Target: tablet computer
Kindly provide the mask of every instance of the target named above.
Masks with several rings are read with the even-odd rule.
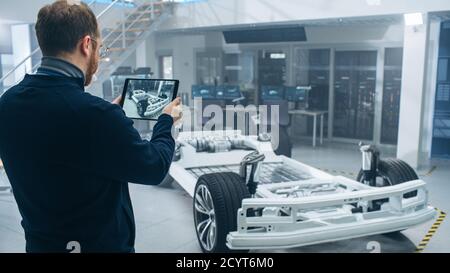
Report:
[[[132,119],[157,120],[165,107],[177,97],[179,82],[178,80],[154,79],[126,79],[122,95],[121,105],[125,112],[126,116]]]

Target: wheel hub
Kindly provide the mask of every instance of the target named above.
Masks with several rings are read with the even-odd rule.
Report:
[[[201,184],[197,189],[194,196],[195,215],[196,232],[202,247],[208,251],[210,251],[214,248],[217,238],[216,224],[216,220],[213,201],[210,193],[207,187]]]

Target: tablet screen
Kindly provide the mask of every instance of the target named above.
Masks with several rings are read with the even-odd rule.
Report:
[[[127,117],[134,119],[143,119],[156,120],[161,115],[163,110],[170,102],[176,98],[178,89],[178,80],[140,79],[127,79],[125,83],[124,90],[122,96],[122,105]]]

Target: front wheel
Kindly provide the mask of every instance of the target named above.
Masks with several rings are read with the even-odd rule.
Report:
[[[412,167],[411,167],[405,162],[401,160],[397,159],[387,159],[383,160],[379,160],[378,167],[376,178],[376,187],[383,187],[396,185],[407,182],[419,179],[418,176]],[[417,194],[417,190],[404,194],[404,197],[407,198],[415,197]],[[363,183],[364,177],[363,170],[360,170],[356,180]]]
[[[242,200],[251,196],[242,178],[237,173],[214,173],[204,175],[199,178],[195,189],[193,210],[194,214],[195,227],[198,241],[203,252],[209,253],[241,252],[243,251],[232,251],[226,245],[226,238],[229,233],[237,230],[237,213],[242,204]]]
[[[148,106],[148,102],[144,101],[141,101],[137,103],[137,111],[140,116],[143,117],[145,116],[145,113]]]

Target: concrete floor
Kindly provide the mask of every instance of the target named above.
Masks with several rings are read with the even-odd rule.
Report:
[[[131,184],[130,189],[134,207],[137,228],[136,241],[136,252],[200,252],[195,233],[192,214],[192,199],[176,184],[169,188],[151,187]],[[416,247],[433,223],[432,221],[407,230],[397,235],[378,235],[355,239],[291,249],[284,249],[259,252],[369,252],[368,247],[369,242],[378,242],[381,252],[414,252]],[[296,143],[293,152],[293,158],[315,167],[325,169],[334,174],[353,177],[360,167],[360,154],[356,145],[328,143],[313,149],[309,141]],[[20,217],[14,199],[10,194],[0,194],[0,252],[24,252],[24,238],[23,231],[20,225]],[[422,170],[418,170],[419,175],[428,183],[431,205],[436,207],[446,212],[450,212],[450,186],[447,181],[450,176],[450,161],[430,161],[430,166]],[[450,220],[446,218],[423,252],[450,252]],[[433,166],[437,166],[432,173],[428,172]],[[385,152],[383,156],[393,156]]]

